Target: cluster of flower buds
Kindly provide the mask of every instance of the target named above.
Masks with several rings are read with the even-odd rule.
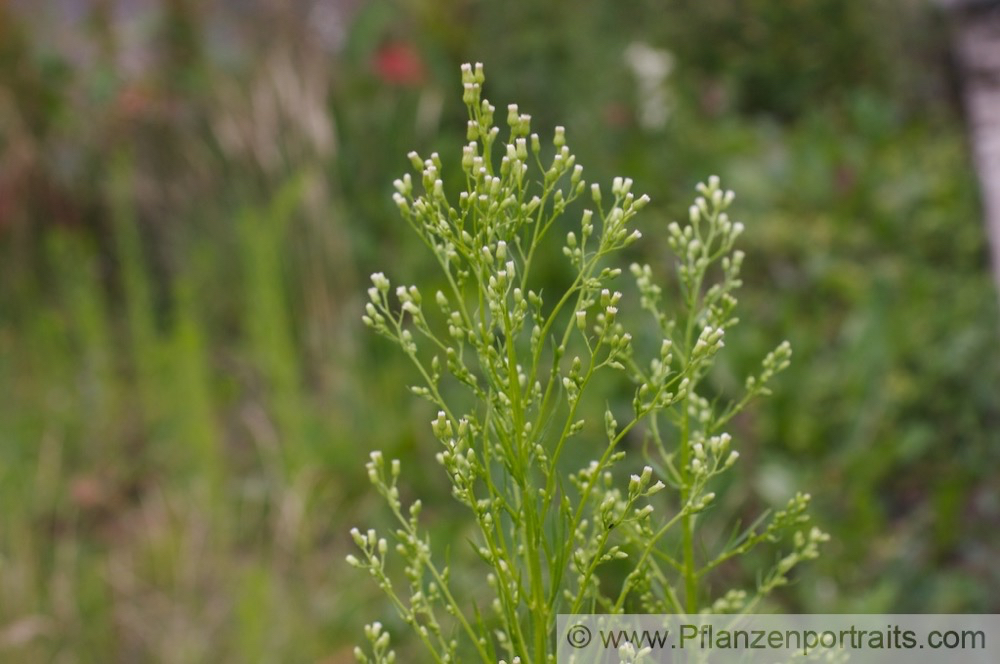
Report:
[[[697,478],[706,478],[722,472],[732,467],[741,455],[735,450],[730,451],[731,436],[727,433],[711,436],[707,440],[699,433],[693,440],[691,448],[692,453],[689,468],[692,475]]]
[[[691,351],[691,362],[695,363],[703,361],[718,352],[724,345],[723,339],[724,335],[724,330],[719,327],[705,326],[699,335]]]
[[[382,624],[378,621],[364,625],[364,634],[369,643],[372,650],[372,659],[359,647],[354,648],[354,655],[359,664],[394,664],[396,660],[395,652],[390,649],[390,637],[388,631],[384,630]]]
[[[746,381],[746,389],[748,393],[767,393],[766,385],[773,376],[787,368],[790,364],[792,352],[790,343],[786,340],[782,342],[774,350],[767,354],[762,362],[762,372],[757,376],[749,376]]]

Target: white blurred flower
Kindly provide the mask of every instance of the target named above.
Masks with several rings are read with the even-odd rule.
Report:
[[[658,130],[664,127],[669,117],[671,107],[670,96],[666,83],[668,78],[674,67],[674,57],[669,51],[655,48],[643,42],[633,42],[625,49],[624,58],[636,79],[638,98],[638,119],[641,127],[648,130]]]

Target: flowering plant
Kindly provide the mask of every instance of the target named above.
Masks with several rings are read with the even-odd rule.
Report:
[[[784,341],[763,359],[760,373],[746,380],[744,396],[722,407],[698,392],[732,325],[744,254],[733,247],[744,227],[727,216],[733,197],[714,176],[700,186],[686,224],[670,223],[666,233],[676,257],[680,305],[668,311],[650,265],[631,264],[640,308],[650,315],[657,342],[639,344],[650,332],[630,333],[618,314],[625,297],[611,286],[623,273],[608,260],[642,237],[630,224],[650,198],[633,194],[629,178],[614,178],[609,197],[598,183],[587,187],[561,127],[555,128],[551,157],[516,105],[507,107],[508,139],[500,143],[494,108],[482,95],[483,69],[479,64],[461,68],[469,128],[461,162],[466,186],[455,202],[446,197],[440,157],[409,154],[417,175],[396,180],[394,198],[404,218],[435,257],[446,287],[427,299],[417,285],[393,287],[382,273],[373,274],[364,323],[398,345],[412,362],[422,382],[411,389],[439,410],[430,427],[442,446],[436,457],[449,479],[455,499],[467,507],[479,533],[473,547],[485,566],[491,599],[458,595],[420,522],[421,501],[404,506],[399,493],[400,463],[374,451],[367,465],[368,476],[398,521],[394,549],[405,562],[405,590],[394,582],[387,567],[390,543],[374,530],[351,530],[360,552],[347,560],[373,576],[435,661],[554,662],[553,633],[557,613],[642,611],[680,613],[749,611],[764,596],[786,581],[793,566],[816,555],[826,535],[808,524],[808,495],[798,494],[783,509],[765,517],[713,553],[696,547],[698,526],[715,501],[714,480],[735,466],[740,456],[724,427],[790,361],[791,347]],[[766,542],[786,547],[750,594],[740,588],[711,592],[707,577],[717,566]],[[595,390],[596,375],[615,371],[633,385],[627,418],[606,407],[601,426],[591,428],[584,397]],[[566,236],[561,250],[575,277],[565,291],[542,294],[533,280],[544,238],[557,229]],[[365,629],[369,647],[355,651],[360,662],[394,662],[388,632],[377,622]],[[625,437],[644,440],[644,465],[629,473]],[[569,205],[591,199],[572,231],[560,226]],[[582,449],[593,450],[586,466],[568,467]]]

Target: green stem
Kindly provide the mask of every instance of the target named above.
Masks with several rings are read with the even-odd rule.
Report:
[[[423,565],[431,574],[438,585],[442,595],[451,609],[451,613],[456,617],[463,630],[472,642],[482,660],[488,664],[493,663],[476,633],[472,628],[450,590],[442,575],[428,556],[421,561]],[[403,529],[412,540],[419,540],[418,534],[412,527],[410,523],[397,508],[393,506],[392,510],[396,518],[403,527]]]
[[[614,606],[614,611],[619,611],[623,606],[631,587],[630,581],[632,576],[640,572],[660,539],[677,523],[678,519],[682,520],[689,515],[686,507],[682,507],[682,511],[677,514],[659,529],[647,543],[640,557],[634,566],[633,571],[627,579]]]
[[[689,398],[686,396],[682,404],[680,440],[681,465],[680,469],[681,481],[681,503],[685,511],[682,521],[682,536],[685,602],[688,613],[696,613],[698,609],[697,584],[697,573],[694,548],[694,516],[686,512],[688,502],[691,498],[692,486],[690,475],[690,464],[691,460]],[[689,369],[693,347],[695,326],[698,316],[697,307],[705,271],[699,271],[696,276],[687,295],[687,319],[685,329],[684,351],[687,355],[685,362]],[[689,387],[688,394],[695,388],[693,379]]]
[[[517,358],[510,314],[505,308],[503,312],[503,321],[507,350],[507,374],[508,388],[512,398],[512,411],[514,458],[518,459],[518,475],[515,479],[522,489],[522,508],[525,514],[524,526],[525,536],[525,557],[528,565],[532,598],[529,607],[533,622],[535,660],[540,664],[545,662],[548,635],[547,631],[548,611],[541,560],[544,555],[537,496],[532,479],[530,460],[532,452],[531,441],[524,438],[524,411],[517,365]]]
[[[686,611],[691,615],[698,611],[697,585],[697,573],[694,552],[693,524],[694,516],[685,512],[682,518],[683,561]],[[685,509],[690,497],[690,485],[688,481],[690,459],[689,430],[689,415],[687,409],[687,399],[681,407],[683,407],[681,438],[681,472],[682,476],[681,497],[681,502]]]

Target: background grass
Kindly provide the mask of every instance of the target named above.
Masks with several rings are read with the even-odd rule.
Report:
[[[487,95],[500,107],[516,100],[543,134],[562,123],[591,181],[627,173],[655,200],[641,220],[643,255],[670,279],[662,227],[684,213],[694,183],[715,172],[735,191],[749,256],[740,327],[713,379],[712,388],[727,394],[775,341],[788,337],[796,356],[773,396],[733,423],[745,470],[727,495],[731,512],[749,516],[803,488],[815,494],[819,523],[834,536],[826,554],[777,599],[788,611],[1000,612],[1000,353],[996,294],[989,279],[984,234],[941,18],[919,2],[638,1],[504,2],[407,0],[240,7],[224,2],[64,2],[0,4],[0,595],[0,659],[23,662],[347,662],[363,621],[392,615],[380,594],[343,564],[349,526],[386,519],[361,470],[370,448],[403,458],[407,490],[424,498],[429,525],[446,536],[459,537],[465,521],[442,486],[426,407],[404,389],[411,375],[393,349],[363,330],[359,319],[366,274],[381,268],[410,283],[434,272],[390,202],[391,180],[408,168],[406,152],[437,150],[452,168],[464,137],[457,64],[472,59],[487,64]],[[669,51],[673,67],[661,88],[668,121],[660,128],[642,120],[649,97],[625,60],[628,46],[638,43]],[[555,259],[543,271],[557,285],[564,267]]]

